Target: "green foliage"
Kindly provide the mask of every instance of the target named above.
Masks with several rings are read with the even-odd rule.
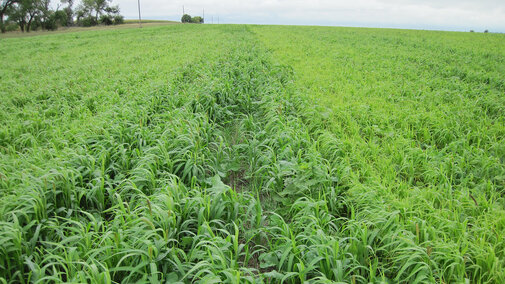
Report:
[[[196,17],[192,17],[191,20],[192,23],[203,23],[203,18],[199,16],[194,16]]]
[[[17,23],[13,22],[9,22],[11,21],[4,23],[5,27],[4,27],[6,32],[15,31],[19,30],[19,25]]]
[[[203,18],[199,16],[191,17],[190,15],[186,14],[184,14],[181,19],[181,22],[184,23],[200,23],[198,24],[204,23],[204,19]]]
[[[8,9],[9,20],[17,23],[22,32],[30,32],[30,30],[40,27],[47,30],[55,30],[60,26],[69,26],[72,22],[72,10],[68,7],[63,10],[51,10],[49,6],[50,1],[40,0],[19,0]]]
[[[184,23],[190,23],[192,19],[190,15],[186,14],[184,14],[181,19],[181,22]]]
[[[3,0],[1,1],[0,2],[0,31],[3,33],[7,32],[6,31],[6,23],[4,22],[4,18],[6,14],[8,15],[12,8],[15,4],[19,3],[19,0]]]
[[[107,20],[104,21],[106,22],[102,22],[103,24],[110,25],[115,25],[122,24],[124,23],[124,19],[122,15],[120,15],[120,11],[119,6],[109,6],[104,9],[104,10],[107,14],[106,15],[102,15],[102,17],[107,16]]]
[[[95,18],[96,17],[91,16],[87,16],[87,17],[80,18],[78,21],[79,25],[85,27],[89,27],[97,25],[98,23]]]
[[[55,11],[53,15],[54,20],[58,26],[68,26],[68,18],[66,12],[63,10],[57,10],[59,11]]]
[[[100,19],[99,22],[104,25],[112,25],[114,22],[113,18],[111,16],[107,15],[103,15],[99,17],[101,18]]]
[[[62,10],[57,10],[59,11],[51,11],[47,13],[47,18],[42,23],[42,27],[47,30],[55,30],[59,28],[57,27],[63,26],[67,26],[68,24],[68,18],[66,12]]]
[[[113,24],[115,25],[124,24],[124,17],[121,15],[115,15],[113,18]]]
[[[32,24],[35,17],[41,16],[45,10],[44,7],[43,2],[39,0],[19,0],[6,11],[9,17],[9,21],[16,22],[22,32],[29,32]]]
[[[54,11],[53,13],[51,10],[51,12],[46,14],[44,19],[41,24],[42,28],[46,30],[53,30],[51,31],[57,30],[58,26],[58,23],[57,18]]]
[[[503,155],[504,116],[496,111],[504,106],[505,100],[497,94],[503,93],[502,64],[505,55],[501,47],[505,38],[499,34],[487,39],[484,35],[392,30],[297,27],[254,27],[254,32],[282,63],[293,67],[297,75],[296,84],[315,104],[320,101],[322,117],[317,115],[307,115],[307,121],[318,121],[318,132],[324,124],[329,136],[337,140],[323,143],[333,148],[320,148],[326,155],[340,157],[334,168],[343,168],[338,175],[340,187],[350,188],[344,199],[349,216],[354,216],[346,225],[362,222],[369,234],[381,242],[369,245],[378,256],[377,274],[398,281],[413,282],[417,279],[422,282],[471,283],[499,283],[504,281],[503,267],[504,247],[501,241],[505,234],[502,224],[505,219],[503,174],[505,170]],[[476,46],[475,40],[486,44]]]
[[[78,25],[86,27],[93,26],[98,24],[109,25],[115,24],[115,25],[124,23],[124,18],[120,14],[120,10],[118,6],[110,6],[110,0],[84,0],[81,4],[76,11],[77,21]]]
[[[71,6],[68,6],[63,9],[67,17],[68,18],[64,21],[65,25],[65,26],[69,26],[73,25],[74,21],[74,12]]]
[[[501,283],[505,282],[504,243],[505,230],[504,187],[505,165],[504,124],[503,35],[480,34],[320,27],[173,25],[147,28],[83,32],[4,40],[0,46],[2,75],[0,126],[0,279],[4,282],[58,282],[101,283],[123,282],[176,283]]]

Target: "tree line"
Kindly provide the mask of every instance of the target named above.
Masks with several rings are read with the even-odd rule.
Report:
[[[197,16],[193,17],[188,14],[184,14],[181,19],[181,22],[184,23],[198,23],[203,24],[204,22],[204,21],[203,17]]]
[[[106,25],[120,24],[124,23],[124,19],[120,12],[119,7],[110,5],[112,0],[82,0],[78,3],[74,0],[59,0],[55,10],[51,5],[51,0],[0,0],[0,28],[2,33],[14,30],[20,30],[23,32],[28,32],[39,29],[50,30],[55,30],[59,27],[79,26],[83,26],[87,27],[101,24]]]

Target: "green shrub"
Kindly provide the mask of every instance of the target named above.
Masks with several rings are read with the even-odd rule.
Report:
[[[47,30],[55,30],[58,28],[58,24],[55,16],[54,13],[49,16],[47,20],[42,23],[42,27]]]
[[[81,18],[79,22],[79,25],[85,27],[89,27],[97,25],[97,22],[95,18],[91,16],[86,17],[82,18]]]
[[[67,13],[63,10],[58,10],[52,14],[53,20],[54,20],[56,25],[59,26],[68,26],[68,18]]]
[[[113,20],[112,16],[108,15],[102,15],[100,18],[99,22],[104,25],[112,25],[114,23]]]
[[[199,16],[194,16],[196,17],[192,17],[191,22],[194,23],[203,23],[204,21],[204,19],[203,18]]]
[[[17,23],[11,22],[9,22],[5,24],[5,28],[7,32],[15,31],[19,30],[19,27]]]
[[[124,17],[121,15],[117,15],[113,17],[113,24],[115,25],[124,24]]]

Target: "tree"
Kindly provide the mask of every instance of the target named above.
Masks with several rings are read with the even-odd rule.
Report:
[[[118,6],[112,6],[104,9],[104,10],[106,14],[101,15],[100,18],[100,23],[106,25],[119,24],[119,22],[123,22],[124,20],[118,18],[119,14],[119,10],[120,11]]]
[[[194,23],[203,23],[203,21],[204,21],[202,17],[198,16],[194,16],[196,17],[192,17],[191,22]]]
[[[8,16],[8,21],[17,23],[23,33],[25,30],[26,23],[25,18],[25,13],[24,13],[22,5],[12,5],[7,9],[6,13]]]
[[[50,9],[50,0],[39,0],[40,2],[39,8],[40,12],[38,16],[39,23],[42,28],[52,30],[54,25],[51,21],[52,13],[53,15],[54,11]]]
[[[9,19],[17,22],[22,32],[27,31],[25,32],[30,32],[31,25],[36,16],[41,13],[42,4],[40,0],[21,0],[15,5],[11,6],[11,9],[9,13]]]
[[[192,17],[188,14],[184,14],[181,19],[181,22],[184,23],[203,23],[204,21],[204,19],[202,17],[198,16]]]
[[[68,3],[67,7],[60,10],[61,5],[60,3],[54,11],[50,6],[52,0],[0,0],[0,7],[2,32],[6,32],[6,27],[4,24],[4,16],[8,14],[8,20],[12,28],[18,25],[22,32],[29,32],[31,28],[35,29],[39,27],[49,30],[54,30],[61,26],[68,26],[73,24],[75,14],[79,24],[83,26],[91,26],[96,25],[100,22],[107,25],[124,23],[124,19],[120,14],[120,10],[118,6],[110,6],[111,0],[82,0],[80,5],[74,12],[72,8],[75,0],[58,0],[62,3]]]
[[[95,21],[98,22],[100,16],[104,13],[107,8],[109,8],[109,4],[112,0],[82,0],[82,4],[91,16],[93,12],[94,13]]]
[[[85,6],[81,4],[82,5],[79,5],[75,11],[76,21],[80,24],[82,24],[83,19],[85,19],[90,14],[89,10]]]
[[[74,4],[74,0],[61,0],[61,3],[66,4],[68,4],[68,7],[72,8],[73,4]]]
[[[192,19],[190,15],[186,14],[184,14],[181,19],[181,22],[184,23],[190,23]]]
[[[63,12],[64,10],[67,16],[67,22],[66,20],[67,26],[69,26],[73,24],[74,13],[73,8],[74,0],[61,0],[61,3],[67,4],[67,8],[66,6],[63,10]]]
[[[109,6],[111,0],[82,0],[81,4],[76,11],[77,20],[81,26],[92,26],[97,24],[101,22],[105,24],[109,24],[111,19],[113,23],[117,22],[112,19],[117,19],[119,23],[119,6]]]
[[[8,10],[14,4],[18,2],[18,0],[0,0],[0,29],[2,33],[5,33],[4,16]]]
[[[25,0],[22,2],[28,2],[26,8],[25,12],[27,17],[27,22],[26,31],[29,32],[30,32],[31,26],[33,20],[40,12],[40,1],[34,0]]]
[[[68,25],[67,20],[68,22],[68,17],[65,11],[63,10],[58,10],[54,12],[53,16],[54,22],[57,24],[55,25],[66,26]]]

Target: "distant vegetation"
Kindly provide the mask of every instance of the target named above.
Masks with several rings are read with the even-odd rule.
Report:
[[[118,6],[110,6],[111,0],[83,0],[74,8],[75,0],[62,0],[54,11],[50,6],[50,0],[2,0],[0,7],[0,16],[1,20],[0,25],[2,33],[9,31],[21,30],[23,32],[28,32],[39,29],[48,30],[55,30],[59,27],[80,26],[88,27],[101,24],[106,25],[113,25],[125,23]],[[61,8],[62,4],[66,7]]]
[[[181,19],[181,22],[184,23],[198,23],[200,24],[204,23],[204,18],[199,16],[192,17],[188,14],[184,14]]]
[[[147,23],[161,23],[172,24],[181,23],[178,21],[160,20],[150,20],[142,19],[141,22],[142,24]],[[139,22],[139,20],[137,19],[125,19],[124,22],[126,24],[138,24]]]

